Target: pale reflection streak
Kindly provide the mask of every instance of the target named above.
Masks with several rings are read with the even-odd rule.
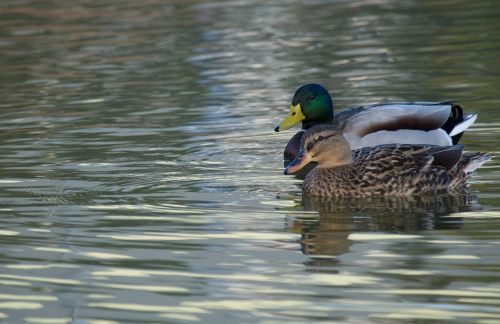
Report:
[[[156,212],[166,213],[183,214],[196,214],[198,215],[205,214],[205,212],[201,210],[190,208],[186,206],[178,205],[168,205],[164,204],[150,205],[146,204],[136,205],[131,205],[122,204],[118,205],[93,205],[86,207],[94,210],[146,210]]]
[[[473,211],[469,212],[465,211],[466,212],[462,212],[459,214],[451,214],[443,217],[454,217],[459,216],[463,218],[500,218],[500,212],[498,211]]]
[[[0,293],[0,300],[2,299],[6,299],[20,301],[56,301],[59,299],[53,296],[33,295],[20,295],[6,294],[2,293],[1,295]]]
[[[168,313],[170,314],[164,313],[160,314],[159,313],[159,317],[171,319],[175,320],[188,321],[200,321],[201,319],[197,316],[189,314],[173,313]]]
[[[72,319],[70,318],[57,318],[53,317],[43,318],[31,317],[27,317],[23,319],[26,323],[39,324],[62,324],[71,323]],[[107,324],[118,323],[116,322],[111,322],[105,321],[100,324]],[[96,323],[92,323],[92,321],[88,322],[92,324],[97,324],[97,321]]]
[[[93,293],[95,294],[88,294],[86,297],[90,299],[100,300],[101,299],[112,299],[116,297],[114,295],[106,294],[99,294]]]
[[[0,309],[18,309],[33,310],[40,309],[44,306],[42,304],[33,302],[0,302]]]
[[[273,206],[280,207],[294,207],[298,205],[297,203],[292,200],[271,200],[273,201],[262,200],[260,203],[263,205]],[[304,214],[304,212],[302,212],[299,214]],[[317,214],[315,213],[311,213],[315,215]]]
[[[489,299],[487,298],[460,298],[459,297],[458,302],[463,303],[476,304],[481,305],[485,304],[494,305],[500,305],[500,299],[496,298]]]
[[[349,292],[355,293],[368,294],[368,295],[375,294],[382,296],[426,296],[434,298],[441,297],[456,297],[474,300],[500,300],[500,293],[496,292],[489,292],[481,290],[477,290],[474,288],[462,289],[464,290],[452,289],[382,289],[373,290],[369,289],[354,289]],[[463,316],[476,316],[466,312],[464,312]],[[500,314],[497,314],[498,318],[500,318]],[[364,303],[369,301],[361,301]]]
[[[34,250],[39,251],[51,252],[58,253],[71,253],[71,250],[65,248],[47,247],[35,247]]]
[[[439,259],[458,260],[479,260],[480,258],[476,256],[472,255],[436,255],[432,256],[429,256],[429,258],[434,259]]]
[[[473,318],[496,319],[500,319],[500,314],[496,314],[483,312],[472,312],[452,310],[445,310],[433,309],[425,308],[427,309],[404,308],[402,307],[398,310],[393,312],[389,312],[385,314],[373,314],[369,316],[373,318],[388,319],[404,319],[413,320],[422,319],[445,320],[453,320],[461,317],[464,318]]]
[[[208,224],[211,222],[208,220],[202,219],[191,217],[192,218],[180,217],[173,217],[161,215],[157,216],[136,216],[114,215],[110,215],[108,216],[104,216],[103,219],[118,220],[125,220],[148,221],[156,221],[175,222],[179,222],[189,224]]]
[[[385,274],[403,275],[406,276],[426,276],[435,275],[439,273],[438,271],[422,270],[401,269],[389,269],[385,270],[378,270],[374,272]]]
[[[301,307],[312,304],[308,301],[296,300],[272,300],[252,299],[244,300],[226,299],[221,300],[208,301],[200,301],[192,302],[190,301],[181,303],[182,307],[183,306],[199,307],[203,309],[227,309],[245,311],[253,311],[265,309],[286,308]]]
[[[46,265],[40,264],[9,264],[4,266],[6,268],[22,270],[38,270],[42,269],[61,268],[78,268],[78,265],[72,264],[44,264]]]
[[[114,253],[91,252],[83,252],[82,255],[93,258],[100,259],[108,260],[111,259],[134,259],[132,256]]]
[[[99,282],[86,283],[86,285],[91,286],[95,285],[95,286],[118,289],[132,290],[167,293],[187,293],[189,290],[183,287],[169,286],[163,286],[159,285],[157,286],[129,284],[111,284]],[[20,280],[24,280],[34,282],[40,282],[64,285],[80,285],[84,283],[76,280],[39,277],[19,275],[0,274],[0,278],[8,278]],[[0,294],[0,300],[5,299],[29,301],[56,301],[57,298],[49,296],[25,295],[21,296],[6,294]],[[140,275],[136,276],[140,278]],[[20,284],[23,281],[19,281]]]
[[[87,305],[89,307],[96,307],[109,309],[116,310],[131,311],[150,312],[164,312],[185,313],[189,313],[204,314],[208,312],[200,307],[192,306],[176,306],[156,305],[133,303],[135,304],[121,303],[116,303],[102,302],[100,303],[94,302]]]
[[[306,285],[348,286],[361,284],[366,285],[375,284],[379,279],[368,275],[344,274],[332,274],[310,273],[305,274],[301,273],[275,276],[261,274],[243,273],[233,274],[199,273],[199,272],[160,270],[144,270],[132,269],[113,268],[106,270],[93,271],[92,276],[101,278],[110,277],[147,277],[151,276],[180,277],[207,279],[216,279],[239,282],[243,281],[292,284],[300,283]]]
[[[369,250],[365,255],[366,257],[370,258],[405,258],[406,256],[402,254],[391,253],[386,251],[376,250]]]
[[[31,228],[27,229],[28,231],[42,233],[48,233],[52,232],[48,229],[34,228]]]
[[[275,288],[263,285],[262,286],[254,285],[245,285],[240,287],[238,286],[232,286],[227,288],[227,291],[239,294],[245,294],[243,295],[254,294],[265,294],[263,295],[273,294],[275,295],[280,294],[284,296],[286,295],[303,296],[310,296],[315,294],[312,291],[295,289],[285,289]]]
[[[4,278],[20,280],[24,280],[34,282],[40,282],[56,284],[63,285],[77,285],[81,284],[81,281],[69,279],[55,278],[39,277],[33,276],[11,275],[13,274],[0,274],[0,278]]]
[[[186,293],[190,291],[186,288],[182,287],[157,285],[157,286],[144,285],[134,284],[99,284],[100,287],[119,289],[132,290],[152,292],[163,293]]]
[[[298,238],[298,235],[290,233],[264,232],[242,232],[203,233],[169,233],[147,232],[143,234],[116,235],[108,234],[100,234],[96,237],[108,238],[117,240],[134,241],[142,241],[146,240],[155,241],[176,241],[195,240],[218,239],[231,239],[254,240],[269,240],[273,241],[280,240],[293,240]]]
[[[76,268],[79,266],[72,264],[43,264],[45,265],[37,264],[11,264],[4,267],[15,269],[32,270],[42,269],[57,268]],[[77,254],[91,258],[107,260],[112,259],[133,259],[133,256],[115,253],[94,252],[90,251],[91,252],[78,252]],[[75,253],[68,249],[60,248],[56,248],[40,246],[33,249],[36,251],[41,251],[59,253]]]
[[[0,236],[16,236],[20,234],[19,232],[7,230],[0,230]]]
[[[463,304],[455,306],[451,305],[432,303],[409,302],[402,305],[397,302],[391,302],[374,300],[352,299],[345,298],[337,300],[334,309],[341,309],[345,311],[357,311],[361,308],[368,313],[368,318],[390,318],[395,319],[399,318],[414,319],[445,319],[450,320],[458,318],[500,318],[500,315],[492,307],[490,313],[486,310],[480,313],[477,308],[468,306]],[[332,311],[331,307],[329,308],[325,305],[314,306],[317,311]],[[379,291],[370,293],[381,297]]]
[[[373,241],[373,240],[377,241],[384,240],[408,240],[420,238],[423,236],[415,235],[394,234],[386,233],[388,234],[382,233],[352,233],[346,238],[353,241]]]
[[[18,281],[12,280],[0,280],[0,286],[31,286],[31,284],[27,282]]]

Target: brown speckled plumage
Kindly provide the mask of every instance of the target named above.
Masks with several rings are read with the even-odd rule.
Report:
[[[438,147],[440,146],[398,144],[392,145],[384,145],[356,150],[351,153],[349,145],[342,135],[331,126],[322,125],[313,127],[304,134],[302,141],[303,156],[308,155],[312,161],[319,161],[319,166],[313,169],[305,178],[303,188],[303,195],[310,196],[336,197],[341,198],[352,197],[361,198],[374,196],[395,195],[431,194],[443,193],[465,185],[474,170],[491,158],[486,153],[462,154],[462,146]],[[299,164],[296,158],[295,165]]]

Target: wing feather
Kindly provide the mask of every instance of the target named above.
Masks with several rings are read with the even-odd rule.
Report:
[[[445,124],[450,114],[452,107],[452,103],[389,103],[369,106],[362,108],[352,108],[338,115],[346,115],[342,124],[344,133],[353,133],[360,137],[380,131],[393,131],[403,129],[407,129],[427,131],[438,129]]]

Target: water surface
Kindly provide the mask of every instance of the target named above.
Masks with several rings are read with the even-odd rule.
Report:
[[[0,129],[3,137],[0,143],[0,317],[10,323],[146,323],[150,322],[263,323],[327,321],[349,323],[456,322],[497,323],[500,319],[500,183],[498,155],[500,123],[499,7],[495,1],[287,1],[271,4],[266,1],[144,1],[104,2],[91,0],[67,2],[11,1],[0,4]],[[294,88],[305,82],[321,82],[331,90],[337,108],[382,101],[459,100],[466,111],[479,113],[479,119],[461,140],[468,151],[488,151],[496,158],[474,176],[470,195],[338,202],[300,200],[300,180],[282,175],[282,150],[293,132],[273,133],[274,126],[286,115]]]

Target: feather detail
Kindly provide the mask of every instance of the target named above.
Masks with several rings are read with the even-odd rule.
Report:
[[[444,125],[449,117],[452,108],[452,104],[408,103],[395,104],[383,104],[364,107],[364,109],[360,110],[355,114],[350,116],[346,121],[343,128],[344,132],[351,133],[357,133],[360,137],[383,130],[392,131],[403,129],[407,129],[427,131],[437,129]]]
[[[467,155],[468,159],[467,163],[464,166],[462,171],[468,174],[472,173],[477,169],[490,160],[491,160],[491,155],[486,153],[476,153],[471,155]]]
[[[451,131],[449,135],[450,136],[454,136],[459,134],[463,132],[467,129],[475,122],[477,118],[477,114],[470,114],[466,116],[465,116],[463,121],[456,125],[455,126]]]
[[[428,151],[432,154],[433,158],[432,165],[441,166],[449,170],[456,166],[462,157],[463,147],[462,145],[456,145],[452,146],[444,146],[446,147],[438,146],[429,147]]]

